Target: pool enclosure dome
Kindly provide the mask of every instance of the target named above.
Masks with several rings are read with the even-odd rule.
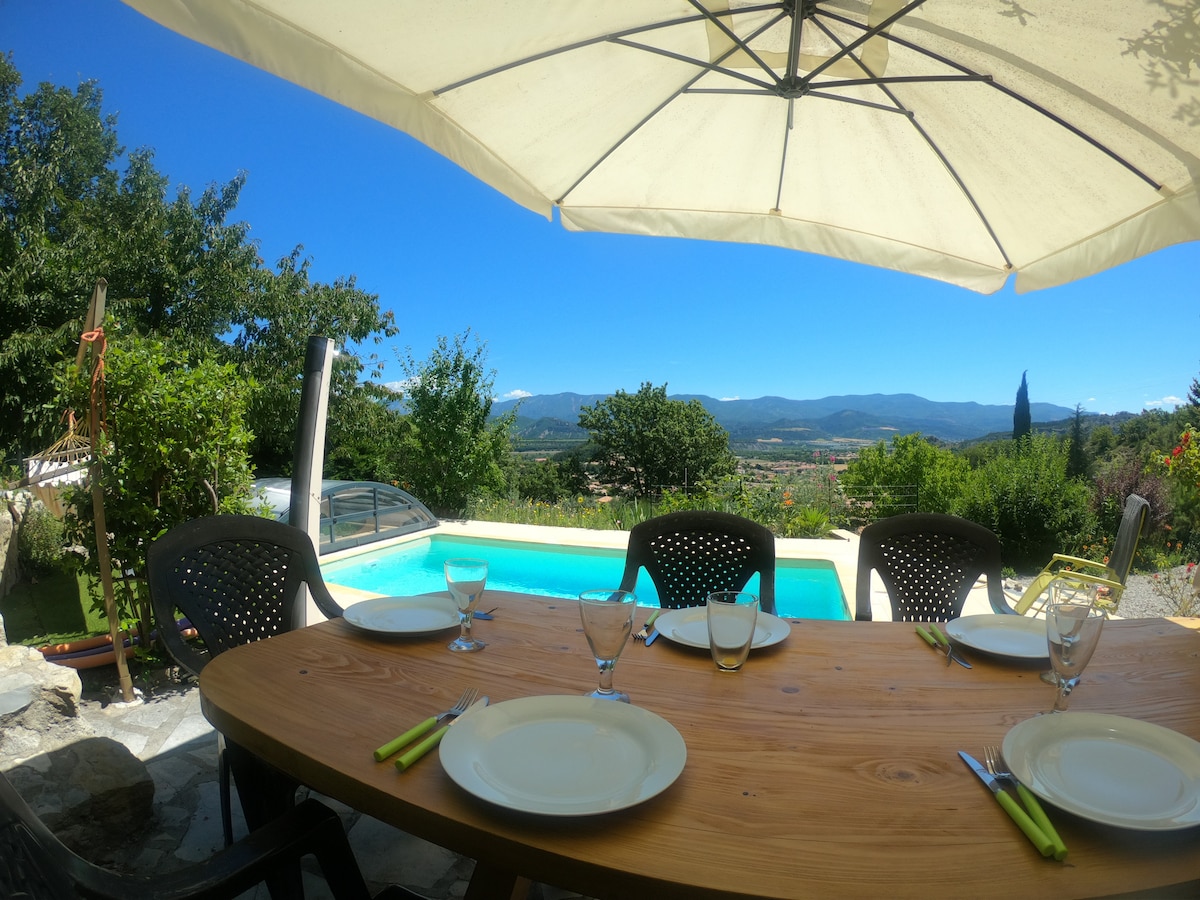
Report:
[[[376,482],[325,480],[321,484],[319,553],[324,554],[435,527],[439,521],[426,506],[410,494],[392,485]],[[254,481],[255,490],[277,520],[288,522],[291,496],[291,480],[286,478],[270,478]]]

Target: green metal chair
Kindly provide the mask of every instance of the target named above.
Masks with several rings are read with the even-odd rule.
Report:
[[[1022,615],[1031,614],[1036,616],[1043,611],[1050,594],[1049,587],[1054,580],[1064,581],[1081,589],[1090,588],[1102,589],[1097,604],[1111,613],[1116,611],[1130,571],[1135,551],[1149,511],[1149,502],[1136,494],[1130,494],[1126,501],[1122,519],[1110,555],[1106,561],[1098,562],[1062,554],[1054,554],[1051,560],[1033,580],[1013,605],[1012,612]]]

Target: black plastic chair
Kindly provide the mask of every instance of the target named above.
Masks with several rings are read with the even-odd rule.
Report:
[[[986,576],[989,602],[995,613],[1010,612],[1002,587],[1001,547],[998,537],[984,526],[956,516],[918,513],[892,516],[868,525],[860,536],[856,592],[856,621],[870,621],[872,617],[870,597],[871,570],[878,571],[887,590],[892,610],[892,619],[897,621],[944,622],[959,616],[969,592],[981,576]]]
[[[237,897],[276,874],[283,867],[297,865],[302,855],[315,855],[335,900],[369,900],[368,890],[339,818],[333,810],[311,798],[205,861],[175,872],[151,875],[122,875],[100,867],[73,853],[40,821],[4,775],[0,773],[0,898],[28,897],[37,900],[77,900],[81,897],[119,900],[215,900]],[[400,887],[388,888],[379,897],[416,897]]]
[[[774,614],[775,610],[775,546],[772,532],[760,524],[733,514],[709,511],[681,511],[652,518],[631,528],[621,590],[634,590],[640,568],[644,567],[654,583],[663,609],[678,609],[704,605],[710,592],[742,589],[757,571],[760,577],[758,594],[762,611]]]
[[[319,610],[328,618],[341,617],[343,610],[326,589],[312,542],[304,531],[279,521],[254,516],[221,515],[191,520],[167,532],[150,546],[147,557],[148,583],[158,630],[170,655],[188,671],[198,676],[209,660],[223,651],[295,629],[304,624],[303,586],[307,588]],[[219,736],[218,762],[222,824],[226,846],[233,843],[229,772],[246,771],[238,786],[248,824],[252,830],[287,807],[289,792],[293,799],[298,783]],[[173,625],[181,613],[198,633],[203,649],[184,639]]]

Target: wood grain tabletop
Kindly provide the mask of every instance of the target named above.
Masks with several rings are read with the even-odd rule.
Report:
[[[495,703],[529,696],[582,694],[595,687],[596,673],[573,601],[488,592],[483,605],[498,608],[492,621],[476,622],[474,632],[489,645],[477,654],[453,654],[445,649],[454,632],[407,638],[380,637],[336,619],[223,653],[206,667],[200,680],[204,712],[217,729],[319,792],[480,862],[472,897],[489,893],[482,873],[524,876],[595,897],[1095,897],[1137,891],[1195,897],[1200,881],[1200,829],[1151,833],[1112,828],[1047,807],[1071,853],[1062,863],[1042,858],[955,753],[962,748],[980,757],[985,744],[999,744],[1010,727],[1051,707],[1054,690],[1038,678],[1046,663],[1021,663],[966,651],[975,668],[948,667],[905,623],[792,620],[789,638],[777,646],[755,650],[741,673],[718,673],[707,652],[659,640],[649,647],[630,642],[615,669],[615,685],[680,731],[688,756],[680,778],[659,795],[630,809],[590,817],[549,819],[496,807],[460,789],[442,769],[436,750],[405,773],[373,760],[371,751],[431,714],[448,708],[466,687],[477,687]],[[1123,715],[1159,724],[1200,741],[1200,619],[1110,621],[1071,703],[1071,709]]]

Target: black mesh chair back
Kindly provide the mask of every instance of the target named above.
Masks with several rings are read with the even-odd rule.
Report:
[[[151,545],[146,556],[149,590],[159,633],[170,655],[183,667],[197,676],[212,658],[226,650],[292,630],[304,624],[304,595],[300,588],[306,586],[319,610],[328,618],[341,617],[343,610],[330,595],[324,583],[311,539],[302,530],[278,521],[255,516],[220,515],[192,520],[172,529]],[[218,734],[218,766],[222,826],[226,847],[233,841],[230,773],[236,777],[248,827],[254,829],[293,804],[298,783]],[[173,627],[180,613],[198,633],[204,648],[196,648]]]
[[[286,632],[302,625],[304,614],[301,587],[306,585],[318,609],[328,618],[341,617],[343,610],[326,589],[311,540],[302,530],[274,520],[253,516],[221,515],[191,520],[171,530],[152,544],[148,552],[148,576],[151,601],[163,640],[171,656],[191,673],[198,674],[211,657],[231,648]],[[171,626],[178,612],[188,619],[204,643],[203,652],[185,640]]]
[[[761,610],[773,614],[775,610],[775,546],[773,532],[755,522],[729,513],[705,511],[681,511],[656,517],[634,526],[630,532],[625,568],[620,588],[633,591],[640,569],[644,567],[654,583],[662,608],[677,609],[704,605],[709,592],[742,589],[757,571],[760,577],[758,592]]]
[[[168,873],[149,875],[125,875],[96,866],[69,850],[40,820],[0,772],[0,897],[39,900],[77,900],[82,897],[118,900],[218,900],[239,897],[263,881],[270,883],[283,866],[293,866],[303,855],[315,854],[335,900],[368,900],[369,893],[337,813],[311,798],[242,841],[202,862]],[[400,888],[387,896],[415,897]],[[283,893],[277,883],[272,891],[275,896],[297,896]]]
[[[872,617],[870,598],[871,570],[877,570],[887,590],[892,609],[892,619],[897,621],[944,622],[959,616],[969,592],[981,575],[986,576],[990,606],[998,613],[1010,610],[1003,594],[1000,540],[992,531],[976,523],[950,515],[918,513],[892,516],[866,526],[860,537],[856,592],[856,621],[870,621]]]

